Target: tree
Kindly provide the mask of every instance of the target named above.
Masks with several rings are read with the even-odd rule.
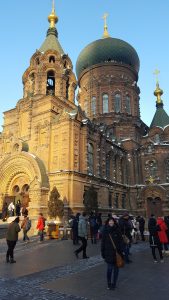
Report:
[[[83,197],[84,200],[83,201],[84,207],[85,205],[85,210],[88,214],[92,211],[93,211],[97,212],[98,210],[98,206],[97,193],[92,185],[91,185],[88,190],[84,192]]]
[[[54,187],[50,194],[50,197],[48,203],[48,213],[51,218],[55,218],[56,220],[56,217],[63,217],[64,211],[64,205],[62,201],[62,200],[58,199],[60,198],[60,195],[56,187]]]

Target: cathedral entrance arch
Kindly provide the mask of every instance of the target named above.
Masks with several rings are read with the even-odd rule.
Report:
[[[145,210],[146,210],[146,214],[148,218],[153,214],[157,217],[163,215],[163,209],[166,196],[166,191],[163,187],[153,184],[152,185],[144,187],[141,193],[141,197],[143,201]]]
[[[20,199],[22,206],[29,207],[29,214],[36,217],[39,212],[44,212],[46,215],[47,208],[47,204],[49,188],[48,176],[47,176],[45,167],[42,161],[38,157],[26,152],[22,152],[18,154],[11,155],[3,160],[0,165],[1,172],[0,175],[0,203],[2,208],[3,201],[10,202],[8,201],[14,200],[15,202]]]

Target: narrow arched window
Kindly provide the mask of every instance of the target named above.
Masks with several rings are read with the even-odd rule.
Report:
[[[47,74],[47,78],[46,93],[48,95],[54,95],[55,93],[55,75],[54,71],[50,70],[50,72],[49,70]]]
[[[96,98],[94,95],[91,100],[91,112],[94,116],[96,113]]]
[[[66,82],[66,98],[68,101],[69,97],[69,85],[70,87],[69,81],[69,77]]]
[[[130,96],[128,95],[126,95],[125,101],[125,105],[126,113],[131,114],[131,103]]]
[[[88,113],[88,101],[86,100],[84,100],[84,110],[87,115]]]
[[[36,58],[36,64],[39,65],[40,63],[40,62],[39,58]]]
[[[110,155],[109,153],[106,157],[106,178],[109,179],[110,179]]]
[[[166,161],[165,165],[166,167],[166,182],[169,182],[169,157]]]
[[[50,56],[49,59],[49,63],[55,63],[55,57],[54,56]]]
[[[88,145],[88,173],[93,174],[94,172],[94,148],[92,144],[90,142]]]
[[[103,113],[108,113],[109,111],[109,99],[108,94],[103,94],[103,99],[102,97],[103,101],[102,100],[103,103]]]
[[[115,96],[115,112],[117,113],[121,111],[121,94],[120,93],[116,93]]]

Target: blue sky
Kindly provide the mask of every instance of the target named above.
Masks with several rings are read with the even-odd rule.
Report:
[[[57,27],[59,35],[59,40],[65,52],[71,59],[75,69],[76,60],[81,50],[89,43],[102,37],[103,31],[103,21],[102,16],[106,11],[109,15],[107,23],[109,34],[113,37],[124,40],[132,45],[136,50],[140,59],[140,68],[138,84],[141,90],[140,101],[141,118],[149,126],[155,112],[155,98],[153,94],[155,87],[155,78],[153,72],[157,67],[160,71],[159,79],[160,85],[164,92],[163,98],[165,111],[169,114],[169,61],[168,57],[169,49],[169,37],[168,33],[169,23],[169,0],[163,0],[89,0],[55,0],[56,15],[60,18]],[[17,102],[23,95],[22,76],[29,64],[30,59],[33,54],[41,45],[45,38],[48,27],[47,17],[51,11],[52,0],[12,0],[4,1],[0,0],[0,26],[1,30],[0,65],[0,127],[3,123],[3,111],[14,108]]]

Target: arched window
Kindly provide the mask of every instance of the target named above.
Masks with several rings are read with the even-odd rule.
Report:
[[[69,77],[66,82],[66,98],[68,101],[69,97],[69,85],[70,87],[69,81]]]
[[[109,153],[106,157],[106,178],[109,179],[110,179],[110,157]]]
[[[166,182],[169,182],[169,157],[166,161],[165,165],[166,167]]]
[[[55,63],[55,57],[54,56],[50,56],[49,59],[49,63]]]
[[[91,100],[91,112],[94,116],[96,113],[96,98],[94,95]]]
[[[125,105],[126,113],[131,114],[131,103],[130,96],[128,95],[126,95],[125,101]]]
[[[88,101],[86,100],[84,100],[84,110],[87,115],[88,113]]]
[[[55,75],[54,71],[50,70],[51,71],[48,71],[47,75],[47,79],[46,94],[49,95],[54,95],[55,93]]]
[[[103,102],[102,100],[103,104],[103,113],[108,113],[109,111],[109,107],[108,109],[109,104],[108,106],[109,102],[108,94],[103,94],[103,99],[102,97]]]
[[[120,93],[116,93],[115,96],[115,112],[117,113],[121,111],[121,94]]]
[[[40,62],[39,58],[36,58],[36,64],[39,65],[40,63]]]
[[[94,148],[92,144],[90,142],[88,145],[88,173],[93,174],[94,172]]]
[[[155,178],[157,175],[157,163],[155,159],[150,160],[146,161],[145,165],[145,169],[147,177],[148,178]]]

